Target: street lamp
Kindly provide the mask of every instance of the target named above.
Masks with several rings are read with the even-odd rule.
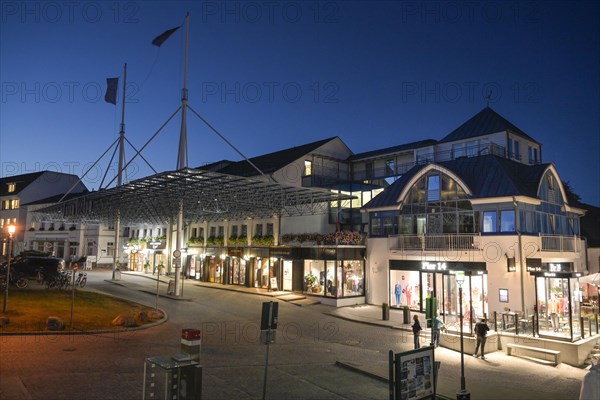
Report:
[[[464,373],[464,354],[463,331],[463,322],[462,299],[462,286],[464,282],[465,277],[463,271],[457,271],[455,275],[455,279],[457,284],[459,288],[459,305],[460,327],[460,345],[461,367],[461,390],[457,394],[457,400],[470,400],[470,393],[466,389],[466,385]]]
[[[159,281],[160,273],[160,269],[156,270],[156,248],[162,243],[157,241],[153,241],[149,243],[152,247],[153,255],[153,271],[157,270],[157,275],[156,296],[156,310],[158,310],[159,292],[159,285],[160,279]]]
[[[13,236],[16,230],[16,225],[8,225],[7,230],[9,235],[8,248],[8,257],[6,277],[6,285],[4,295],[3,309],[3,313],[7,313],[8,291],[9,291],[10,275],[10,267],[12,252],[12,246]]]

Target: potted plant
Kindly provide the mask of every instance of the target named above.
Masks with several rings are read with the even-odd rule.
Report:
[[[307,292],[311,292],[315,291],[313,289],[318,286],[317,283],[317,278],[314,274],[310,273],[304,277],[305,286]]]

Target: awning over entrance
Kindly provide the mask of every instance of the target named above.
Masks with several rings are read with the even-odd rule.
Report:
[[[90,193],[35,211],[38,220],[49,221],[62,221],[88,223],[113,223],[119,213],[121,224],[159,224],[168,223],[182,208],[184,222],[188,223],[229,219],[258,218],[319,214],[326,213],[331,201],[352,199],[351,196],[339,195],[324,189],[296,187],[256,178],[248,178],[189,168],[176,171],[164,172],[136,180],[121,186]]]

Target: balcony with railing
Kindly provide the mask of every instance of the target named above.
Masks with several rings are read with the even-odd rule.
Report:
[[[577,236],[546,235],[540,235],[541,239],[541,251],[566,252],[575,252],[579,251],[579,241]]]
[[[506,158],[507,153],[504,147],[493,143],[481,144],[475,146],[468,146],[459,150],[455,149],[428,153],[424,154],[418,154],[417,160],[406,163],[400,163],[392,165],[386,165],[381,167],[364,170],[354,171],[353,178],[356,182],[368,179],[382,179],[401,175],[405,173],[414,166],[420,164],[425,164],[431,162],[440,162],[447,161],[462,157],[473,157],[491,154]]]
[[[425,251],[430,250],[434,251],[459,250],[480,250],[481,239],[479,234],[451,234],[429,235],[400,234],[398,235],[390,235],[388,238],[388,247],[390,251],[394,250],[401,251]]]

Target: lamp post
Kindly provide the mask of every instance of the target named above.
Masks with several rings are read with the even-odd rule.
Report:
[[[156,310],[158,310],[159,292],[159,284],[160,280],[159,279],[160,275],[160,271],[159,269],[157,270],[156,267],[156,249],[160,243],[161,242],[153,241],[149,243],[152,247],[153,251],[153,270],[157,271],[157,276],[156,295]]]
[[[10,267],[12,252],[12,246],[13,236],[16,230],[16,225],[8,225],[7,230],[9,235],[8,248],[8,257],[6,277],[6,285],[4,294],[3,309],[3,313],[7,313],[8,291],[9,291],[10,275]]]
[[[464,282],[465,277],[463,271],[457,271],[455,275],[455,279],[457,284],[459,288],[459,307],[460,329],[460,345],[461,367],[461,390],[457,394],[457,400],[470,400],[470,393],[466,389],[466,385],[464,373],[464,354],[463,331],[463,321],[462,298],[462,286]]]

